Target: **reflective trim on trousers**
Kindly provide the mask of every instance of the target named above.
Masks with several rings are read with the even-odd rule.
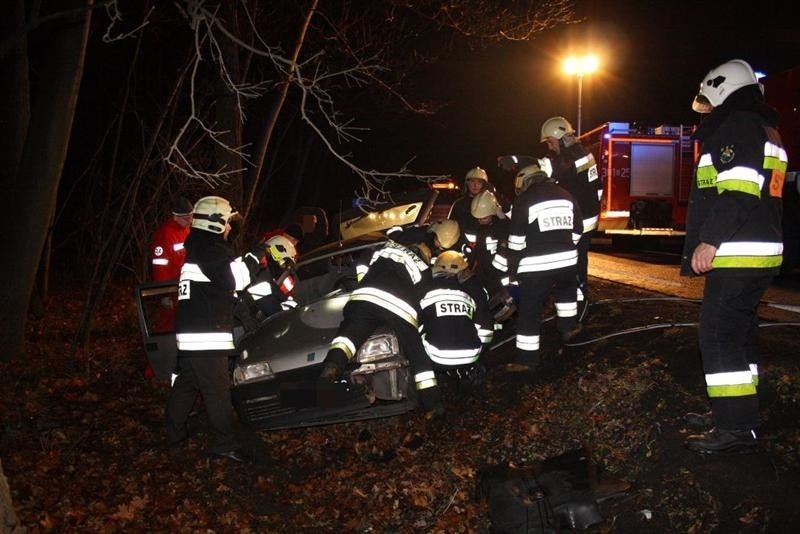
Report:
[[[562,303],[556,302],[555,305],[558,318],[559,317],[572,317],[577,316],[577,308],[578,310],[577,302],[568,302]]]
[[[516,347],[521,350],[530,351],[535,351],[539,350],[540,346],[540,335],[526,335],[516,334]]]
[[[176,333],[177,348],[180,350],[189,351],[222,350],[234,349],[233,336],[231,333],[221,332],[215,332],[211,333]]]
[[[414,376],[416,390],[422,390],[438,386],[434,371],[431,370],[418,373]]]

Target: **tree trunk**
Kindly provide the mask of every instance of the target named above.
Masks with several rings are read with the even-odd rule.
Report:
[[[0,460],[0,532],[12,534],[23,533],[25,530],[18,522],[11,497],[10,489],[2,468],[2,463]]]
[[[90,8],[75,20],[53,29],[49,37],[49,46],[43,57],[47,58],[42,68],[41,77],[16,178],[2,191],[3,215],[9,223],[0,235],[0,250],[6,251],[0,276],[6,281],[0,291],[0,341],[4,349],[0,358],[13,358],[23,353],[26,317],[42,250],[55,207],[58,188],[65,159],[82,75],[91,17]],[[91,6],[94,0],[88,0],[87,4]]]
[[[215,84],[216,101],[215,106],[216,129],[225,132],[220,136],[222,141],[229,147],[240,148],[242,144],[242,122],[237,97],[230,89],[221,76],[217,76]],[[220,41],[221,57],[232,83],[241,83],[238,52],[238,46],[228,38]],[[217,166],[229,171],[243,168],[243,161],[239,154],[215,144],[215,159]],[[242,173],[231,176],[229,184],[225,189],[225,195],[235,208],[242,206],[243,194],[243,184]],[[223,2],[221,5],[222,17],[233,34],[238,35],[237,10],[237,2]]]
[[[247,188],[245,195],[243,207],[243,214],[246,219],[252,207],[255,192],[257,188],[270,140],[279,116],[283,107],[288,91],[294,75],[294,68],[305,39],[306,34],[311,18],[315,12],[318,4],[318,0],[313,0],[308,10],[291,58],[291,63],[287,77],[279,86],[272,109],[264,127],[257,149],[254,165],[250,170],[246,184]]]
[[[16,173],[26,136],[30,115],[27,39],[19,39],[6,57],[0,58],[0,94],[6,95],[0,103],[0,124],[3,124],[4,133],[0,146],[0,169],[2,169],[3,185],[10,183]],[[13,35],[22,31],[24,24],[24,0],[15,0],[9,17],[0,17],[0,35]]]

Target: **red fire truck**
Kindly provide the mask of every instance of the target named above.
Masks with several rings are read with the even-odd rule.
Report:
[[[693,127],[681,126],[636,127],[624,122],[608,122],[580,136],[580,141],[597,159],[598,171],[603,182],[603,193],[598,232],[611,236],[685,236],[685,222],[689,194],[697,148],[690,138]]]

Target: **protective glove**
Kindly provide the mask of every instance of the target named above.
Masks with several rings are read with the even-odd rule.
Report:
[[[347,359],[343,352],[336,350],[329,353],[324,360],[324,366],[319,378],[319,382],[333,382],[341,376],[347,363]]]

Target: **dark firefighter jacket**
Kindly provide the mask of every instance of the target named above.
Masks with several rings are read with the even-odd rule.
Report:
[[[566,189],[555,183],[544,183],[530,186],[517,197],[513,205],[510,233],[508,241],[509,255],[509,273],[516,273],[517,278],[543,273],[576,265],[578,256],[576,244],[580,238],[582,229],[582,221],[580,208],[573,197]]]
[[[387,232],[390,239],[387,243],[373,253],[367,270],[356,289],[351,293],[350,300],[369,302],[390,311],[416,328],[418,324],[418,306],[417,297],[419,284],[431,279],[430,265],[413,250],[413,245],[423,242],[431,246],[432,235],[424,227],[410,227],[405,229],[394,228]]]
[[[439,275],[424,283],[421,288],[420,311],[420,331],[426,352],[434,363],[446,366],[455,366],[471,364],[478,360],[483,345],[488,344],[492,338],[492,318],[488,305],[488,294],[477,278],[467,271],[466,275]]]
[[[476,273],[481,281],[493,296],[501,285],[507,285],[507,254],[507,246],[510,224],[510,220],[493,217],[491,224],[481,225],[475,220],[474,224],[463,230],[464,235],[469,244],[469,252],[466,256],[470,266]]]
[[[594,156],[577,142],[569,147],[562,148],[560,153],[552,158],[553,174],[555,181],[570,193],[578,203],[583,217],[583,234],[597,229],[600,209],[600,200],[602,196],[602,182],[599,178],[598,172]]]
[[[234,292],[245,288],[258,271],[259,259],[250,253],[243,258],[234,258],[233,250],[221,235],[193,228],[185,243],[187,257],[180,274],[178,304],[176,315],[176,336],[179,355],[185,357],[191,355],[215,355],[228,354],[234,349],[233,338],[233,314]]]
[[[739,274],[776,275],[782,261],[781,199],[787,156],[775,126],[777,122],[777,113],[760,101],[757,86],[741,88],[729,96],[724,103],[709,114],[695,133],[695,137],[703,141],[690,194],[687,228],[681,271],[685,275],[692,275],[691,260],[693,251],[701,241],[718,248],[710,275]]]

